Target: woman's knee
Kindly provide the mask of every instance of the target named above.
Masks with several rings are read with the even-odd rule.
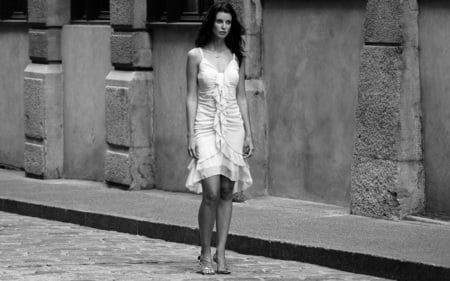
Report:
[[[220,198],[220,176],[214,176],[207,178],[202,181],[203,193],[203,201],[208,205],[216,205],[218,202]]]
[[[207,192],[203,194],[203,200],[205,203],[206,204],[210,206],[214,206],[217,205],[220,198],[219,194],[215,192]]]
[[[221,200],[231,200],[233,196],[234,182],[223,176],[221,178],[220,197]]]
[[[226,187],[222,187],[220,193],[220,199],[223,200],[232,200],[233,196],[233,187],[227,186]]]

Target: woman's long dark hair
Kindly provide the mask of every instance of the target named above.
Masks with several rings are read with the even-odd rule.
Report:
[[[244,55],[244,41],[241,36],[245,34],[245,29],[238,20],[236,12],[232,6],[232,5],[226,2],[217,2],[210,7],[203,21],[196,40],[195,43],[196,47],[204,47],[213,40],[213,34],[212,32],[217,13],[222,12],[230,14],[232,18],[232,21],[230,31],[228,35],[225,39],[225,44],[236,56],[238,59],[240,65]]]

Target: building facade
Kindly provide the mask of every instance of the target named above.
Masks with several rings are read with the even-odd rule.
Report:
[[[277,0],[229,0],[235,7],[246,29],[246,88],[249,101],[256,151],[250,162],[255,185],[243,195],[248,198],[270,195],[349,206],[353,214],[396,219],[425,210],[450,214],[450,117],[448,113],[450,80],[446,78],[450,72],[450,4],[443,0],[422,1],[412,0]],[[109,0],[84,1],[70,0],[24,0],[18,1],[2,1],[0,8],[0,166],[22,168],[30,177],[80,179],[102,181],[132,189],[156,188],[169,191],[186,192],[184,185],[189,160],[186,152],[185,103],[185,67],[187,51],[193,47],[202,16],[214,0]]]

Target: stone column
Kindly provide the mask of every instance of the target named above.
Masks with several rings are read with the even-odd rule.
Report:
[[[26,67],[24,80],[25,128],[25,138],[24,166],[26,175],[43,178],[58,178],[62,176],[63,158],[63,72],[61,61],[61,30],[63,25],[70,21],[70,0],[28,0],[28,20],[30,25],[29,36],[29,55],[32,63]]]
[[[113,28],[113,32],[111,36],[111,58],[114,70],[110,72],[106,78],[106,139],[108,147],[105,157],[105,178],[108,183],[121,185],[131,189],[139,189],[152,188],[154,184],[153,119],[153,82],[152,59],[150,37],[146,29],[146,17],[147,11],[146,0],[110,0],[110,6],[111,24]]]
[[[417,0],[368,0],[365,26],[365,44],[361,53],[360,79],[358,93],[358,103],[356,111],[356,131],[351,180],[351,214],[396,219],[423,209],[425,200],[424,189],[425,180],[423,162],[421,126],[420,87],[418,46],[418,7]]]
[[[245,54],[246,59],[245,72],[246,79],[245,83],[252,127],[254,144],[256,149],[254,155],[249,161],[254,182],[253,188],[248,189],[250,197],[267,194],[268,184],[268,119],[265,88],[262,73],[262,67],[263,63],[262,58],[262,8],[260,0],[229,0],[228,2],[232,4],[239,16],[240,22],[244,25],[246,32],[244,37],[245,45]]]

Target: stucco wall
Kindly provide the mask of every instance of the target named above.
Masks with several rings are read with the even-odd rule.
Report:
[[[29,62],[28,53],[28,27],[9,27],[1,26],[0,29],[0,123],[0,164],[22,168],[23,166],[23,157],[25,137],[24,134],[24,101],[23,88],[24,70]]]
[[[301,1],[282,0],[264,2],[264,77],[266,85],[269,117],[269,157],[270,173],[269,190],[272,195],[347,205],[349,200],[350,173],[355,125],[355,109],[357,94],[360,52],[363,42],[363,25],[365,14],[365,1],[356,0],[346,1],[325,0],[317,1]]]
[[[106,150],[105,133],[105,78],[112,68],[110,56],[110,38],[111,30],[109,26],[97,25],[67,25],[63,27],[62,42],[62,52],[64,72],[64,89],[65,93],[64,102],[64,178],[71,178],[97,180],[104,180],[104,155]]]
[[[450,215],[450,108],[450,4],[447,0],[420,1],[419,35],[420,39],[420,69],[422,89],[423,122],[424,138],[424,156],[426,183],[426,208],[433,211],[445,212]]]
[[[155,79],[154,104],[154,118],[156,174],[156,187],[165,190],[182,191],[186,191],[184,186],[187,174],[187,166],[190,160],[187,154],[186,137],[186,113],[185,109],[186,99],[186,56],[188,51],[194,47],[194,41],[196,37],[198,26],[178,26],[167,26],[153,27],[151,32],[153,48],[153,62]]]

